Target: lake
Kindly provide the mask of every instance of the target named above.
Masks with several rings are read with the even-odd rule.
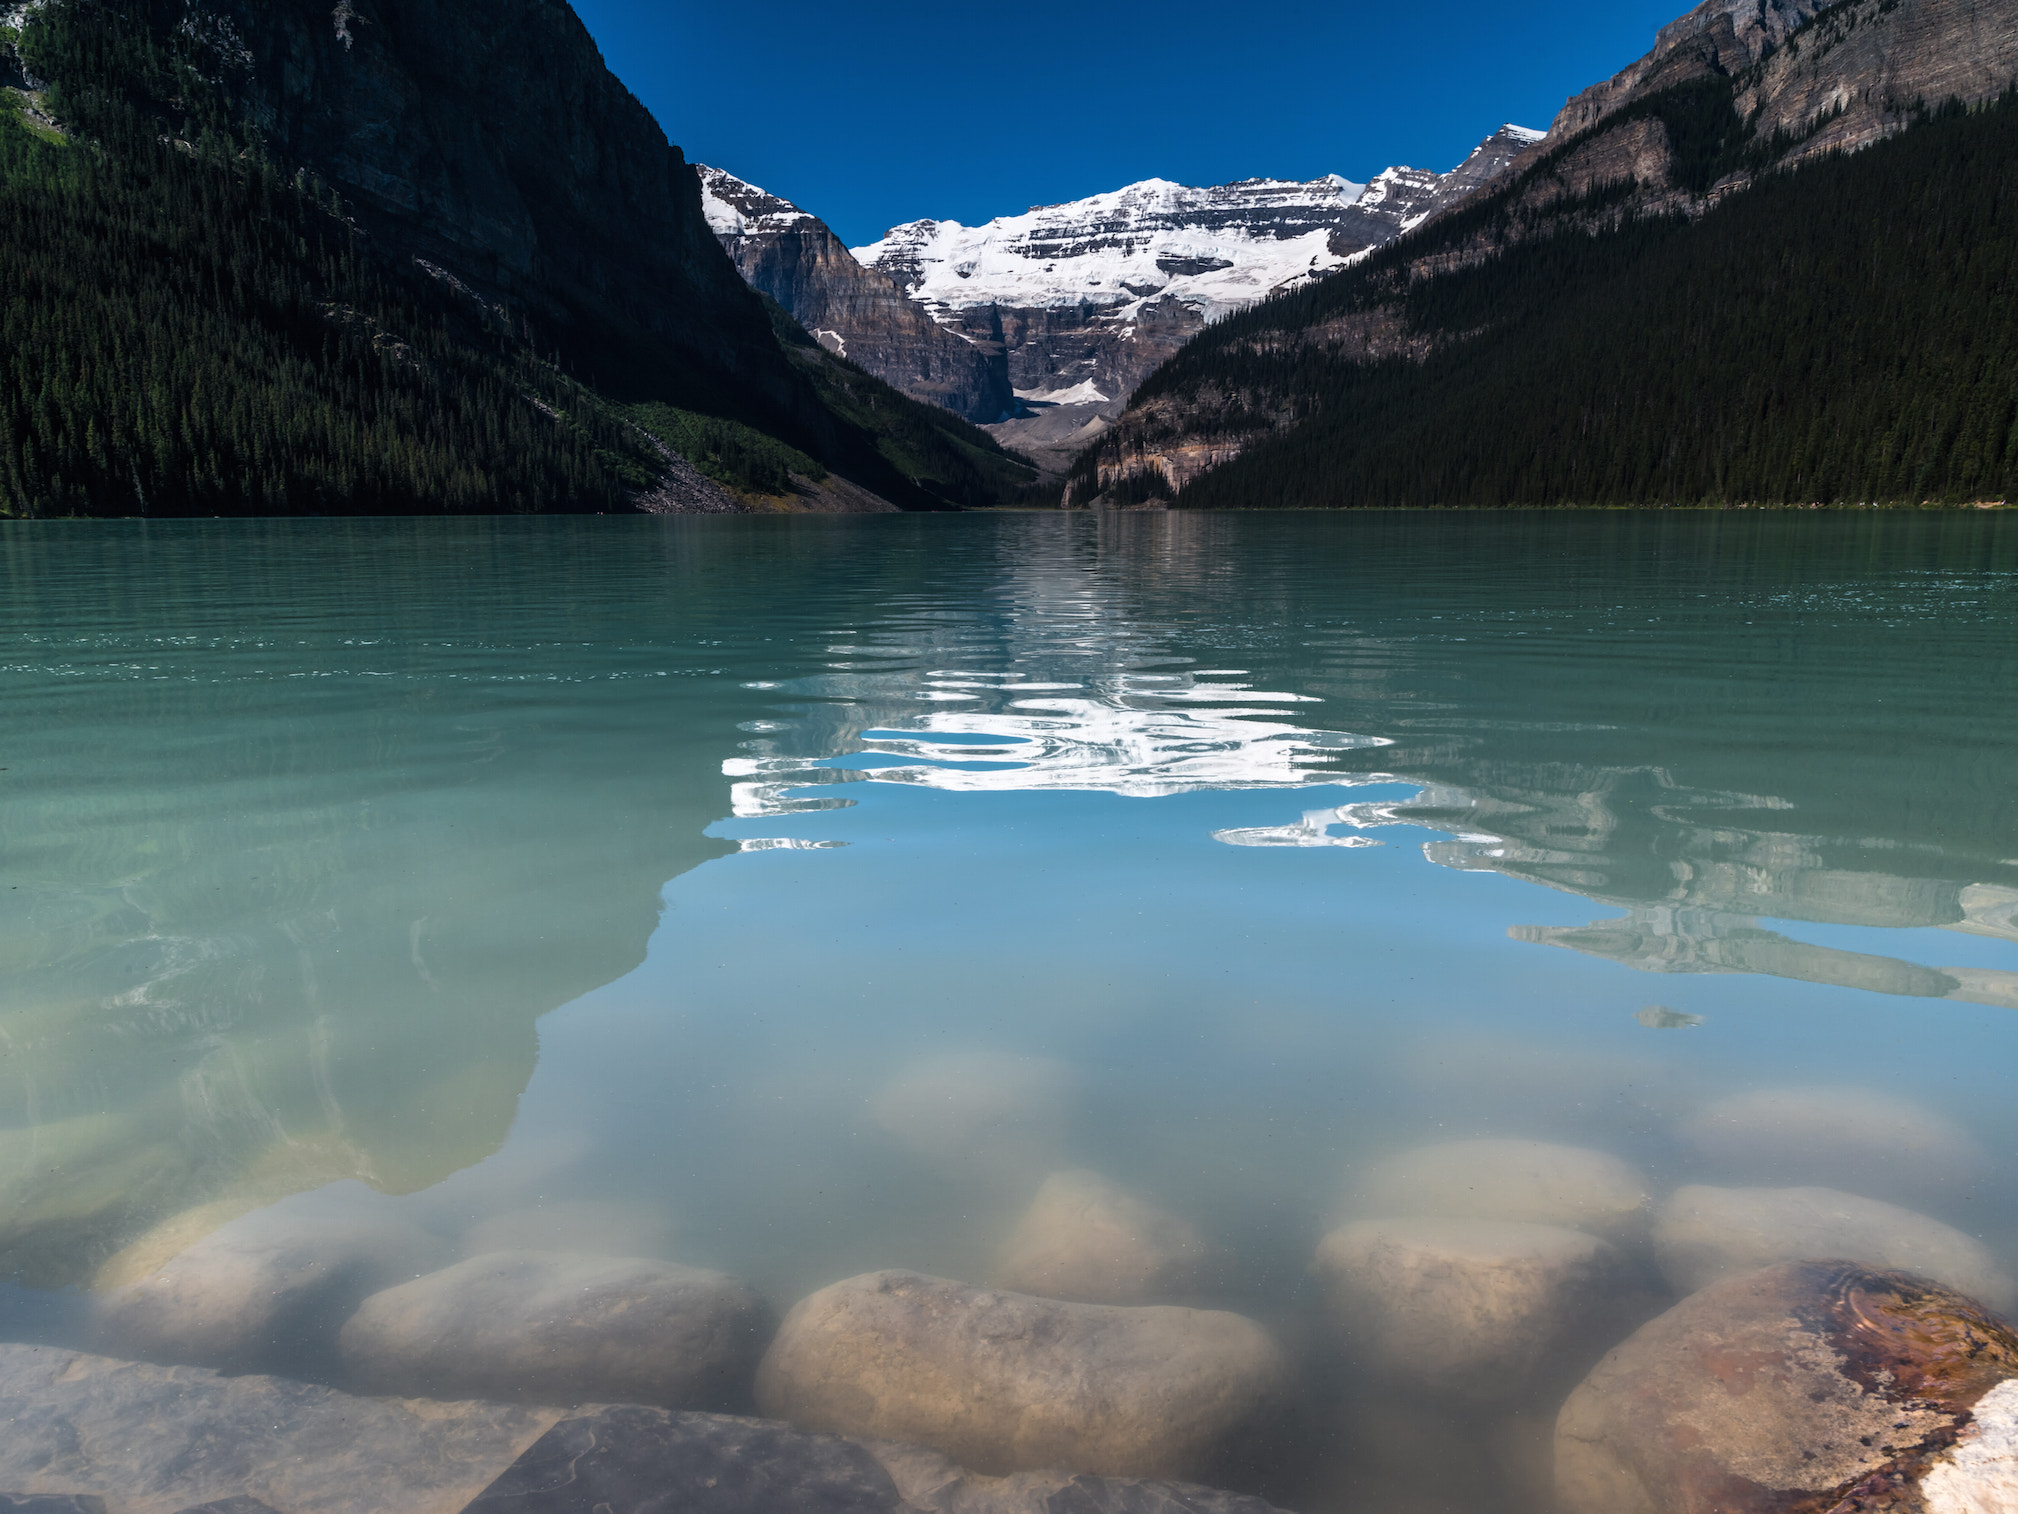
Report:
[[[1438,1206],[1439,1150],[1497,1171],[1485,1142],[1537,1142],[1615,1158],[1657,1205],[1679,1187],[1825,1187],[1908,1208],[1974,1238],[2006,1278],[2018,1265],[2018,522],[2006,514],[1668,513],[1095,515],[4,524],[0,534],[0,1335],[104,1348],[99,1303],[241,1217],[410,1223],[452,1258],[518,1248],[658,1259],[732,1273],[781,1311],[824,1284],[889,1267],[982,1284],[1045,1180],[1085,1172],[1164,1213],[1196,1263],[1171,1295],[1259,1320],[1298,1361],[1298,1429],[1252,1485],[1295,1510],[1518,1507],[1537,1499],[1553,1406],[1589,1362],[1565,1342],[1523,1389],[1476,1402],[1374,1331],[1339,1334],[1320,1242],[1345,1221]],[[1615,1232],[1642,1319],[1679,1291],[1644,1211]],[[313,1333],[275,1343],[263,1366],[342,1385],[346,1365]]]

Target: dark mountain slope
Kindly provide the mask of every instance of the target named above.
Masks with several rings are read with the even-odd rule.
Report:
[[[1191,482],[1178,497],[1197,507],[1966,501],[2018,491],[2018,103],[2009,98],[1971,113],[1959,107],[1870,149],[1768,177],[1701,215],[1636,215],[1595,237],[1573,228],[1500,240],[1499,251],[1425,275],[1425,245],[1399,245],[1343,277],[1227,322],[1157,373],[1139,394],[1131,443],[1094,460],[1126,493],[1169,492],[1158,451],[1244,436],[1237,458]],[[1693,85],[1657,96],[1647,115],[1713,174],[1722,120]],[[1490,201],[1453,215],[1435,234],[1448,247],[1480,235],[1508,206]],[[1630,185],[1585,193],[1573,208],[1599,217]]]
[[[0,513],[252,513],[613,509],[757,505],[946,508],[976,493],[968,479],[951,493],[891,462],[887,436],[831,406],[707,230],[693,173],[606,69],[572,12],[557,0],[378,0],[341,6],[166,3],[122,9],[93,0],[49,0],[0,41],[13,87],[0,90],[0,316],[8,342],[0,358]],[[666,455],[668,441],[687,452],[706,479]]]

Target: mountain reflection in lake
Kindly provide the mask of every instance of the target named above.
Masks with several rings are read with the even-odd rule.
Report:
[[[451,1259],[513,1247],[655,1257],[732,1272],[782,1309],[824,1283],[887,1266],[982,1282],[1046,1179],[1087,1170],[1177,1217],[1201,1249],[1171,1296],[1258,1318],[1300,1355],[1302,1428],[1266,1488],[1296,1508],[1521,1507],[1575,1354],[1489,1404],[1384,1378],[1377,1349],[1334,1337],[1313,1255],[1340,1222],[1409,1207],[1380,1164],[1413,1148],[1479,1138],[1565,1143],[1625,1160],[1658,1202],[1680,1184],[1818,1184],[1913,1208],[1981,1239],[2004,1275],[2017,1268],[2018,810],[2008,771],[2018,740],[2018,530],[1984,516],[1172,516],[0,527],[0,1143],[0,1257],[14,1283],[0,1327],[82,1342],[101,1298],[230,1223],[408,1223]],[[1638,1271],[1618,1332],[1671,1297],[1640,1218],[1614,1240]],[[310,1341],[256,1363],[342,1383],[344,1363]],[[1830,1124],[1869,1136],[1862,1157],[1812,1137]]]

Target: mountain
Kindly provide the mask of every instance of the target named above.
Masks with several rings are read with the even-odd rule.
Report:
[[[988,349],[1005,351],[1010,384],[1034,415],[993,428],[995,435],[1036,453],[1067,448],[1103,427],[1142,380],[1214,319],[1344,265],[1355,256],[1387,242],[1496,174],[1542,134],[1509,125],[1493,135],[1450,175],[1392,167],[1364,185],[1333,175],[1309,181],[1258,179],[1200,189],[1154,179],[1070,203],[1038,207],[973,228],[951,221],[920,220],[893,228],[878,242],[852,250],[859,262],[886,275],[943,326]]]
[[[1000,341],[978,343],[939,325],[884,272],[863,266],[822,221],[788,202],[716,168],[696,164],[707,222],[746,282],[784,307],[825,348],[854,362],[914,398],[939,405],[974,422],[997,422],[1015,410]]]
[[[174,7],[48,0],[0,14],[0,512],[20,515],[795,508],[939,508],[996,496],[1028,473],[950,416],[945,431],[867,374],[797,341],[738,275],[705,219],[696,175],[608,68],[573,10],[549,0],[189,0]]]
[[[1661,30],[1647,57],[1571,100],[1543,139],[1524,148],[1504,171],[1351,268],[1222,321],[1147,380],[1114,430],[1080,457],[1068,499],[1172,497],[1188,505],[1803,503],[1996,499],[2018,486],[2018,439],[2006,374],[2018,353],[2018,314],[2002,289],[2015,244],[2006,208],[2018,146],[2006,93],[2018,71],[2018,0],[1847,0],[1825,7],[1774,0],[1712,0]]]

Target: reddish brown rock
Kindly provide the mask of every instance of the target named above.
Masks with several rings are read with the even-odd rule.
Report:
[[[2010,1401],[2018,1392],[2018,1330],[1964,1296],[1910,1274],[1874,1270],[1843,1262],[1795,1262],[1732,1278],[1693,1295],[1616,1347],[1568,1399],[1557,1421],[1556,1474],[1562,1514],[1999,1514],[2018,1507]]]

